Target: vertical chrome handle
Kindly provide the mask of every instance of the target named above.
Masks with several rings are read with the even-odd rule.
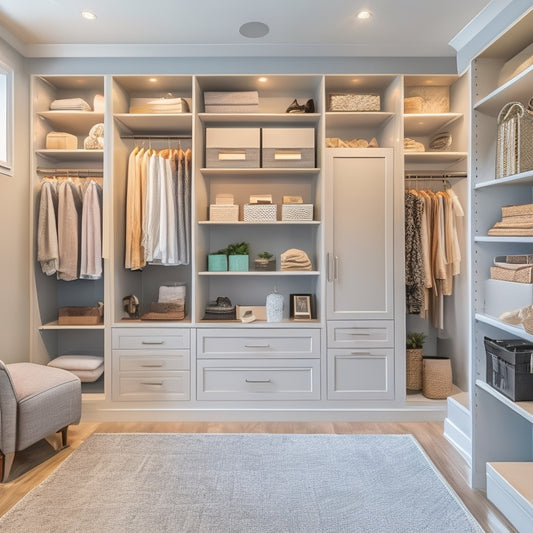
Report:
[[[339,268],[338,270],[339,260],[338,256],[334,256],[334,276],[333,280],[336,281],[338,281],[339,277],[338,276]]]

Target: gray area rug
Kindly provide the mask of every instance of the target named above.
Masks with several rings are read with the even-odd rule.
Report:
[[[88,439],[42,483],[28,494],[0,520],[0,532],[5,533],[67,533],[158,533],[163,532],[270,533],[293,532],[304,533],[341,532],[382,533],[405,532],[457,533],[482,532],[480,527],[432,464],[412,435],[174,434],[95,434]]]

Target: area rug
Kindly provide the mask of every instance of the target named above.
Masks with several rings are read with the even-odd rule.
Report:
[[[0,532],[5,533],[144,533],[181,532],[232,533],[318,533],[483,532],[480,527],[436,469],[412,435],[258,434],[95,434],[89,438],[42,483],[30,492],[0,520]]]

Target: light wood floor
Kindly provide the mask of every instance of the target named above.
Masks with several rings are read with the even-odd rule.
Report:
[[[85,422],[69,429],[69,447],[59,451],[55,451],[60,442],[59,437],[41,442],[24,452],[17,454],[10,479],[6,484],[0,485],[0,517],[34,487],[41,482],[92,433],[113,432],[166,432],[189,433],[328,433],[350,434],[365,433],[373,434],[410,433],[416,437],[434,463],[484,529],[490,533],[506,531],[516,533],[514,529],[486,498],[482,491],[469,489],[468,480],[468,469],[464,460],[443,436],[443,424],[439,422],[393,423],[325,422],[160,422],[155,423],[135,422],[120,423],[116,422],[96,423]]]

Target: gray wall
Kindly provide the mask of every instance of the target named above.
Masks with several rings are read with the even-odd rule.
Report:
[[[0,348],[0,359],[6,362],[29,361],[29,212],[29,144],[31,138],[29,128],[29,81],[25,69],[24,58],[0,39],[0,60],[14,70],[14,116],[15,120],[14,141],[14,176],[0,175]]]

